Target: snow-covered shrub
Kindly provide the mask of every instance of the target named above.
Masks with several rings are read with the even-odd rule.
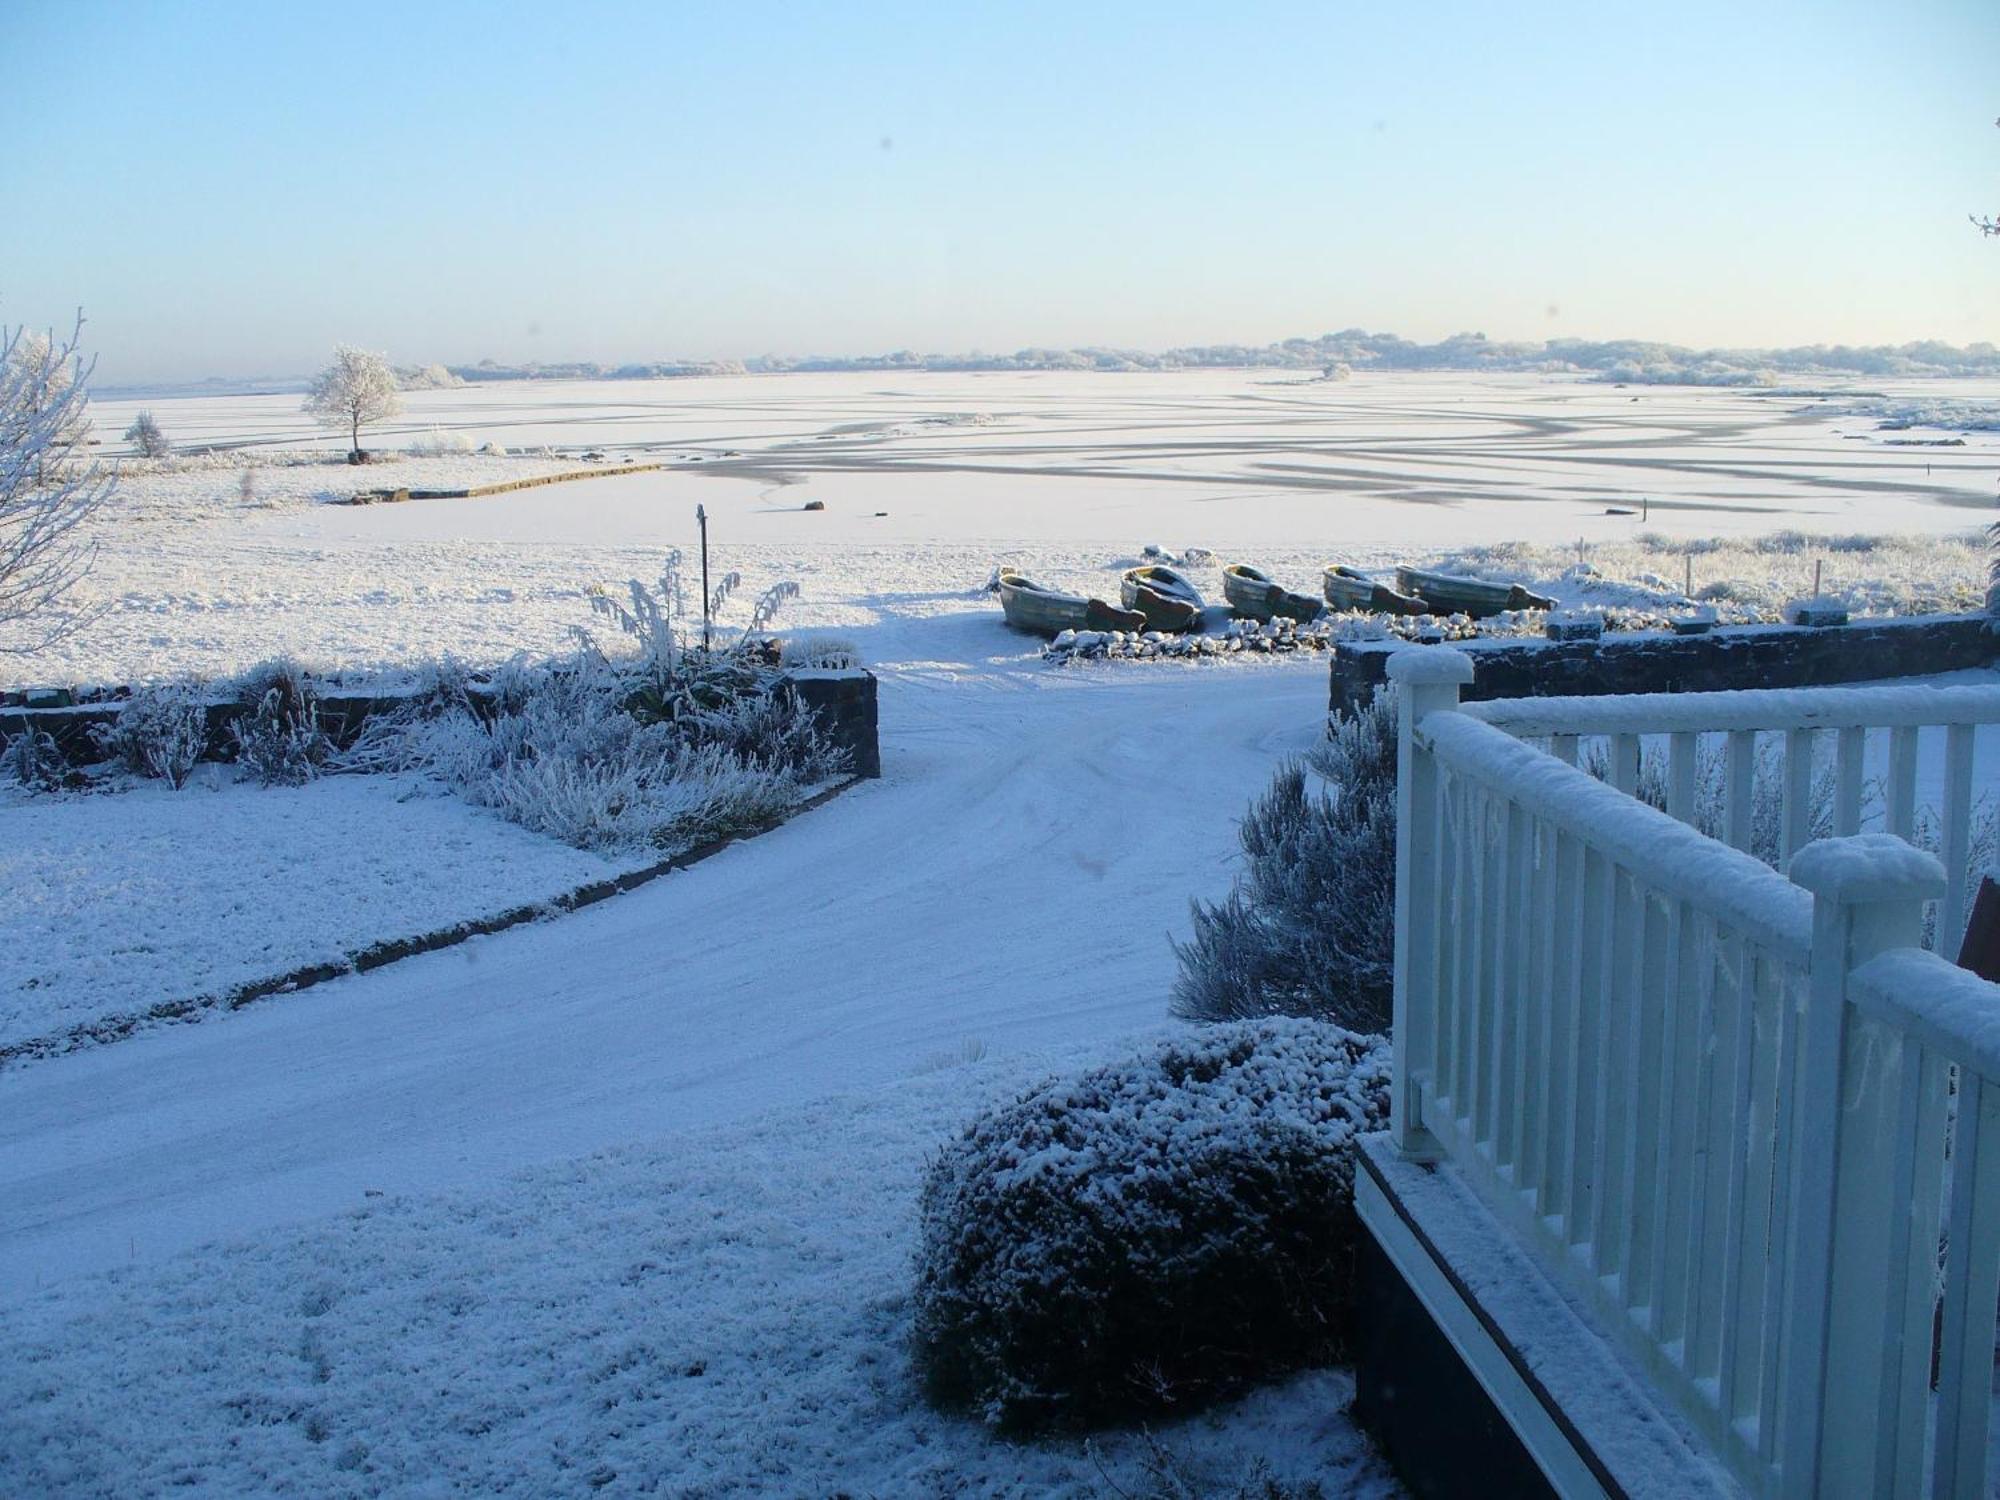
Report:
[[[517,661],[480,689],[442,669],[433,689],[413,695],[397,713],[378,717],[343,761],[349,768],[420,774],[533,830],[588,848],[683,846],[761,826],[796,805],[806,789],[838,774],[842,759],[770,667],[691,652],[670,675],[589,654],[537,668]]]
[[[250,710],[232,725],[237,763],[244,773],[265,785],[301,785],[313,779],[332,756],[334,745],[321,726],[318,697],[303,670],[295,662],[279,659],[254,667],[238,681],[238,697]]]
[[[412,439],[405,449],[411,456],[438,456],[468,454],[475,450],[475,446],[469,437],[462,433],[433,426],[429,431]]]
[[[1390,1054],[1386,1043],[1307,1020],[1267,1020],[1202,1030],[1117,1065],[1047,1083],[972,1124],[933,1161],[921,1196],[914,1341],[916,1363],[930,1399],[1010,1430],[1073,1429],[1190,1407],[1303,1365],[1339,1358],[1350,1329],[1355,1226],[1353,1139],[1387,1122]]]
[[[855,668],[862,664],[859,646],[850,638],[830,633],[815,632],[787,637],[780,646],[780,665],[788,669],[828,669],[841,670]]]
[[[183,787],[207,744],[207,710],[201,694],[192,686],[176,685],[147,689],[126,700],[112,724],[97,727],[93,733],[100,749],[121,762],[133,774],[165,779],[176,789]]]
[[[1239,826],[1245,869],[1221,904],[1192,903],[1193,937],[1174,946],[1181,965],[1171,1001],[1175,1013],[1196,1020],[1225,1020],[1277,1014],[1313,1016],[1361,1031],[1385,1031],[1389,1021],[1393,952],[1397,708],[1394,692],[1382,692],[1359,714],[1334,719],[1329,736],[1302,761],[1287,761]],[[1309,769],[1328,785],[1325,791],[1308,786]]]
[[[31,727],[0,741],[0,774],[33,791],[55,791],[63,785],[69,773],[66,762],[54,738],[45,731]]]
[[[1986,596],[1986,607],[1989,614],[2000,617],[2000,522],[1994,522],[1987,534],[1991,551],[1988,570],[1988,588]]]

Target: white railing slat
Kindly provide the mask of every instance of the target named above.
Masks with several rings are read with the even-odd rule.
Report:
[[[1788,868],[1791,858],[1810,839],[1813,783],[1813,754],[1816,735],[1812,729],[1795,729],[1784,732],[1784,769],[1782,790],[1781,835],[1778,868],[1782,871]]]
[[[1837,836],[1848,836],[1860,832],[1863,803],[1863,780],[1867,730],[1859,726],[1848,726],[1837,730],[1833,833]]]
[[[1957,955],[1968,915],[1972,810],[1974,727],[1968,724],[1953,724],[1946,729],[1941,849],[1940,856],[1945,869],[1946,893],[1937,911],[1935,950],[1948,957]]]
[[[1889,732],[1890,753],[1885,799],[1885,828],[1891,835],[1907,840],[1914,838],[1916,817],[1916,782],[1918,766],[1919,731],[1917,726],[1898,726]]]
[[[1756,731],[1731,731],[1726,740],[1725,788],[1724,792],[1725,826],[1724,841],[1734,848],[1749,854],[1753,847],[1755,810]]]

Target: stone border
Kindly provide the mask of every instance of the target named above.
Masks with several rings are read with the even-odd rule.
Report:
[[[744,832],[712,840],[642,868],[578,886],[543,901],[516,906],[490,916],[469,919],[426,933],[375,942],[345,955],[341,961],[307,965],[268,979],[245,982],[217,993],[164,1002],[140,1012],[99,1018],[48,1035],[0,1045],[0,1071],[28,1061],[45,1059],[116,1042],[169,1023],[193,1023],[217,1012],[237,1010],[264,998],[295,992],[345,975],[365,973],[400,960],[452,947],[473,938],[584,909],[706,860],[733,845],[771,831],[860,784],[865,776],[854,774],[801,803],[788,814]]]
[[[1980,614],[1882,617],[1823,627],[1764,625],[1727,627],[1690,637],[1650,632],[1566,642],[1494,638],[1450,642],[1475,662],[1477,675],[1463,695],[1466,701],[1506,698],[1808,687],[1888,679],[1991,666],[2000,655],[2000,639],[1993,616]],[[1330,712],[1348,712],[1366,706],[1386,679],[1388,660],[1399,651],[1424,648],[1411,643],[1379,641],[1337,644],[1330,670]]]
[[[876,677],[864,668],[801,669],[786,671],[780,680],[791,687],[827,738],[848,754],[851,773],[869,778],[881,776]],[[0,706],[0,741],[32,728],[50,733],[67,764],[80,767],[102,759],[91,730],[114,721],[125,699],[117,697],[56,707]],[[390,711],[407,701],[408,695],[328,692],[317,697],[321,725],[338,749],[351,747],[370,715]],[[200,759],[226,762],[234,759],[230,730],[235,721],[252,710],[234,698],[205,704],[207,742]]]

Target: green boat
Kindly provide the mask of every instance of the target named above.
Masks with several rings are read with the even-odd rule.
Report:
[[[1121,609],[1099,599],[1066,594],[1047,588],[1018,573],[1002,571],[998,580],[998,591],[1007,624],[1018,630],[1053,637],[1065,630],[1136,631],[1148,628],[1145,616],[1137,611]]]
[[[1199,627],[1206,606],[1199,592],[1178,572],[1163,565],[1148,565],[1130,569],[1123,574],[1121,581],[1121,601],[1128,610],[1135,610],[1142,614],[1147,628],[1167,632],[1183,632]]]
[[[1519,585],[1504,584],[1400,566],[1396,573],[1398,589],[1404,593],[1418,595],[1429,605],[1432,613],[1443,615],[1462,613],[1473,618],[1487,617],[1511,610],[1555,609],[1558,601],[1534,593]]]
[[[1223,587],[1226,600],[1236,614],[1261,622],[1280,616],[1307,623],[1317,617],[1323,607],[1320,601],[1309,596],[1288,591],[1260,570],[1247,565],[1234,564],[1223,570]]]
[[[1329,564],[1323,570],[1322,592],[1328,607],[1338,610],[1413,615],[1431,613],[1431,607],[1424,598],[1398,591],[1371,579],[1357,569],[1343,565]]]

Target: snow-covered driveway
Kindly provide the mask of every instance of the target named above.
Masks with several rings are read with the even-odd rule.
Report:
[[[1278,756],[1317,734],[1326,702],[1323,661],[1054,671],[1018,657],[1013,664],[915,664],[883,670],[884,777],[767,836],[607,905],[268,1003],[212,1024],[169,1030],[0,1075],[0,1299],[65,1275],[150,1259],[199,1242],[360,1205],[367,1195],[485,1182],[515,1167],[668,1136],[843,1089],[914,1075],[976,1046],[1001,1054],[1141,1028],[1163,1019],[1173,965],[1166,934],[1184,930],[1189,895],[1218,895],[1231,878],[1235,820]]]

